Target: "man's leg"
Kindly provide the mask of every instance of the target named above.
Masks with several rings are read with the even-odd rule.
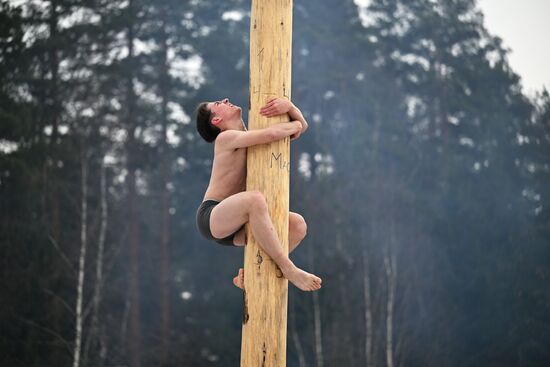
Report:
[[[307,225],[304,219],[299,213],[289,212],[289,253],[291,253],[300,243],[305,237],[307,233]]]
[[[307,225],[304,219],[299,213],[289,212],[289,253],[291,253],[300,243],[307,234]],[[246,233],[244,227],[235,234],[234,241],[234,245],[240,247],[245,246],[246,242]]]
[[[300,243],[307,234],[307,225],[304,219],[299,213],[289,212],[289,253],[291,253]],[[244,228],[235,234],[234,243],[237,246],[245,246],[245,233]],[[233,283],[238,287],[242,289],[244,285],[244,272],[242,268],[240,268],[237,275],[233,279]]]
[[[320,288],[322,280],[314,275],[297,268],[284,252],[281,246],[276,232],[273,226],[268,210],[267,203],[263,195],[257,191],[251,191],[249,192],[242,192],[231,196],[225,199],[212,210],[210,221],[210,228],[213,236],[217,238],[222,238],[228,236],[239,228],[248,221],[254,236],[258,241],[263,250],[274,260],[281,270],[284,276],[296,286],[303,290],[315,290]]]

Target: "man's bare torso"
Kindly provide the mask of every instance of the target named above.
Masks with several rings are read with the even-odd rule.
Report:
[[[203,201],[208,199],[221,201],[230,196],[246,190],[246,172],[247,148],[233,149],[229,149],[216,140],[214,144],[214,157],[212,170],[209,184],[204,197]]]

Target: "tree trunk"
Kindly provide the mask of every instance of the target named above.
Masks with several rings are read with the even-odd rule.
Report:
[[[167,59],[168,55],[168,50],[166,28],[166,9],[163,7],[161,11],[162,24],[161,55],[161,77],[159,83],[162,102],[161,107],[162,115],[161,119],[162,127],[162,136],[160,154],[160,247],[160,273],[161,331],[160,366],[166,366],[168,358],[168,353],[170,349],[170,327],[171,323],[170,300],[170,254],[169,243],[170,239],[169,226],[169,194],[167,186],[170,179],[169,174],[169,151],[167,141],[167,111],[169,84]]]
[[[104,251],[106,235],[108,224],[108,206],[106,188],[106,176],[104,158],[101,159],[100,173],[100,228],[97,253],[96,266],[96,275],[93,299],[93,303],[91,327],[90,335],[87,341],[84,355],[88,357],[90,347],[94,348],[96,339],[98,341],[99,351],[99,357],[98,364],[102,366],[106,356],[106,351],[107,347],[104,343],[104,337],[101,335],[102,331],[100,328],[100,307],[103,288],[103,279]]]
[[[81,228],[80,232],[81,246],[80,250],[78,274],[77,293],[77,300],[75,313],[76,317],[75,323],[76,327],[75,338],[75,342],[73,356],[73,367],[80,367],[80,361],[82,338],[82,326],[83,322],[82,311],[83,299],[84,295],[83,293],[87,244],[87,169],[87,153],[83,143],[81,158]]]
[[[371,289],[370,268],[367,250],[365,244],[362,249],[363,267],[363,285],[365,308],[365,358],[367,367],[371,367],[374,365],[374,361],[372,352],[373,338],[372,310]]]
[[[128,67],[126,84],[127,92],[127,124],[128,128],[127,151],[127,157],[128,173],[127,177],[128,197],[128,212],[129,234],[128,248],[129,262],[129,326],[127,335],[128,345],[128,359],[131,367],[140,367],[141,361],[140,357],[141,345],[140,300],[140,291],[139,270],[140,256],[138,199],[136,191],[136,180],[135,176],[137,168],[137,144],[135,134],[137,122],[135,114],[136,98],[134,88],[132,62],[134,58],[134,33],[133,24],[129,23],[127,31],[127,36],[128,58],[130,62]],[[130,23],[135,16],[133,6],[133,1],[130,0],[128,5]]]
[[[296,312],[293,306],[293,302],[291,301],[290,313],[289,314],[291,326],[291,333],[294,344],[298,357],[299,367],[306,367],[306,362],[304,353],[299,337],[296,327],[295,312]]]
[[[42,55],[43,59],[42,76],[39,101],[40,111],[39,115],[45,120],[37,125],[43,130],[39,134],[44,134],[43,129],[51,124],[52,131],[48,138],[47,149],[43,162],[42,209],[44,226],[55,243],[61,243],[60,213],[58,178],[56,174],[58,170],[57,166],[58,156],[58,123],[61,110],[58,93],[59,72],[58,49],[57,43],[59,17],[57,6],[58,1],[52,0],[50,4],[47,25],[49,33],[49,41],[52,45]],[[59,331],[63,329],[65,314],[62,304],[55,298],[52,302],[51,318],[54,330]],[[56,258],[51,264],[52,274],[51,280],[52,284],[59,282],[64,276],[61,265]],[[62,364],[66,357],[57,349],[53,349],[52,364]]]
[[[128,349],[130,364],[131,367],[140,367],[141,334],[140,311],[139,264],[139,254],[140,256],[139,245],[138,223],[139,217],[137,211],[137,199],[135,181],[135,173],[133,170],[128,172],[128,181],[129,229],[129,258],[130,262],[129,281],[129,325],[127,337],[128,337]]]
[[[368,217],[370,233],[366,234],[363,233],[362,239],[364,243],[362,250],[363,267],[364,271],[363,280],[363,285],[365,308],[365,360],[367,367],[374,367],[376,364],[376,358],[378,347],[375,340],[374,319],[374,305],[377,298],[371,286],[376,280],[371,279],[371,274],[377,275],[376,271],[371,272],[371,262],[368,256],[373,256],[377,247],[376,244],[380,242],[378,230],[379,226],[380,200],[382,187],[380,173],[377,160],[378,156],[381,122],[384,118],[385,112],[375,107],[376,114],[374,127],[372,133],[372,148],[373,152],[369,162],[372,173],[373,188],[370,202],[365,203],[367,208],[365,216]],[[370,248],[370,253],[367,245],[373,241],[377,241]],[[367,172],[367,167],[365,167],[364,172]],[[377,269],[374,265],[373,269]]]
[[[350,300],[350,295],[352,292],[349,285],[349,272],[352,268],[354,262],[352,253],[350,253],[349,248],[345,248],[344,241],[342,238],[342,230],[345,226],[343,225],[338,212],[336,213],[335,224],[336,238],[335,243],[335,247],[340,256],[344,258],[346,266],[345,271],[341,271],[338,273],[339,289],[339,302],[341,306],[342,313],[345,315],[350,315],[353,313],[352,308],[352,303]],[[346,332],[342,333],[342,327],[345,328],[351,326],[347,324],[343,325],[340,322],[330,337],[337,340],[335,344],[338,349],[338,353],[348,356],[348,360],[340,359],[341,362],[353,366],[357,364],[354,357],[353,338],[352,333]]]
[[[56,152],[58,143],[58,124],[61,110],[60,106],[58,86],[59,80],[59,72],[58,47],[49,47],[48,51],[49,67],[51,74],[51,87],[50,92],[51,104],[51,119],[52,129],[50,143],[50,152],[53,156],[53,170],[57,170],[57,156]],[[50,194],[52,205],[52,236],[58,243],[60,238],[60,224],[59,201],[59,197],[56,183],[50,189]],[[56,38],[59,36],[58,27],[57,1],[51,0],[51,13],[48,21],[49,25],[50,37],[55,44],[59,44]]]
[[[324,365],[323,345],[322,338],[322,324],[321,311],[319,297],[319,292],[313,292],[312,295],[313,304],[314,322],[314,339],[315,353],[316,367],[323,367]],[[311,271],[314,271],[314,266],[313,251],[311,246],[309,246],[308,251],[309,263]]]
[[[386,276],[387,286],[386,320],[386,359],[387,367],[394,367],[393,331],[394,301],[395,297],[396,269],[396,264],[395,255],[390,254],[390,249],[386,248],[384,255],[384,264]]]

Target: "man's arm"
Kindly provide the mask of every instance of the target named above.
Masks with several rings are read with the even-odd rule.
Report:
[[[295,120],[299,121],[302,127],[302,130],[291,137],[291,141],[297,138],[308,128],[308,124],[300,110],[289,100],[285,98],[273,98],[264,105],[260,110],[260,115],[267,117],[271,117],[282,114],[287,113],[291,120]]]
[[[308,124],[300,110],[293,104],[291,109],[287,112],[291,120],[298,120],[302,124],[302,128],[301,133],[303,133],[307,130],[308,126]]]
[[[295,134],[301,131],[302,127],[302,123],[299,121],[287,122],[274,124],[266,128],[247,131],[229,130],[220,133],[216,140],[229,149],[235,149],[273,142]]]

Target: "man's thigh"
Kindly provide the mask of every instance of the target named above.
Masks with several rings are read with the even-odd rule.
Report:
[[[304,218],[300,214],[289,211],[289,226],[288,224],[289,231],[289,236],[295,232],[299,232],[305,224]],[[233,241],[235,246],[246,246],[246,235],[245,226],[236,233]]]
[[[244,191],[228,197],[214,207],[211,213],[210,220],[210,229],[213,236],[217,238],[224,238],[234,233],[240,229],[242,225],[248,221],[248,215],[251,202],[251,193]]]

